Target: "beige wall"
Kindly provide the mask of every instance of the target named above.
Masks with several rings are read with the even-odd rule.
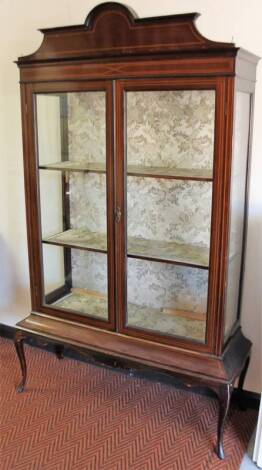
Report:
[[[0,322],[12,325],[29,312],[29,297],[28,286],[29,282],[26,237],[23,177],[20,102],[18,82],[19,78],[18,69],[13,62],[19,56],[34,52],[41,44],[41,33],[37,32],[37,28],[83,23],[88,11],[95,6],[98,2],[86,0],[47,0],[43,2],[32,0],[0,0],[0,16],[1,20],[0,37],[1,50],[0,57],[0,200],[1,223],[0,228]],[[244,333],[254,342],[253,354],[245,388],[257,392],[261,389],[262,354],[261,349],[261,322],[262,310],[261,303],[262,281],[262,140],[261,124],[262,118],[262,62],[258,68],[253,149],[252,159],[246,270],[244,288],[244,297],[242,313]],[[222,0],[215,2],[208,0],[168,0],[156,1],[128,0],[128,4],[142,17],[194,11],[199,11],[202,15],[198,20],[197,25],[202,33],[213,40],[232,41],[262,57],[262,43],[261,28],[262,0]]]

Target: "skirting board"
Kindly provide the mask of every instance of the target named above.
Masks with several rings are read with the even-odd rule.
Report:
[[[253,460],[259,468],[262,468],[262,394],[261,396],[260,409],[259,414],[257,428],[256,438],[255,443],[253,456]]]
[[[64,351],[64,356],[68,357],[72,359],[79,360],[95,364],[97,366],[104,367],[108,367],[120,370],[135,376],[165,383],[184,389],[184,387],[181,383],[177,381],[175,377],[166,373],[161,373],[145,366],[141,369],[138,365],[129,363],[124,360],[116,361],[115,358],[101,354],[93,352],[87,355],[82,355],[74,350],[70,350],[67,346]],[[254,392],[243,390],[240,396],[236,389],[235,390],[232,397],[232,403],[240,401],[246,405],[246,407],[259,410],[260,394]],[[10,339],[13,339],[17,328],[8,325],[0,324],[0,336]],[[27,341],[32,347],[39,347],[48,351],[55,353],[54,346],[50,343],[45,345],[39,344],[32,338]],[[212,396],[212,392],[206,389],[200,388],[194,388],[195,393]]]

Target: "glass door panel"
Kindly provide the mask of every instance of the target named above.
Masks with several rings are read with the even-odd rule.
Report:
[[[91,91],[37,94],[36,97],[40,200],[41,216],[44,297],[44,303],[58,309],[68,310],[79,315],[109,321],[108,298],[108,266],[107,193],[108,189],[106,157],[107,153],[106,132],[106,91]]]
[[[207,307],[208,279],[208,271],[206,270],[171,264],[138,259],[128,259],[128,325],[135,328],[150,330],[160,334],[179,336],[203,342],[205,339],[205,322]]]
[[[126,326],[162,335],[175,336],[205,343],[208,291],[213,169],[215,108],[215,90],[163,90],[151,89],[145,90],[132,90],[132,85],[125,94],[126,138],[127,221],[127,311]]]
[[[45,302],[51,305],[57,309],[69,310],[83,316],[92,316],[106,321],[108,317],[107,286],[107,263],[106,254],[89,252],[84,250],[70,249],[55,245],[43,244],[43,262],[45,298]]]
[[[206,179],[212,179],[213,167],[214,139],[215,95],[215,90],[149,90],[145,91],[126,91],[127,158],[128,173],[137,167],[137,174],[141,171],[153,176],[179,177]]]

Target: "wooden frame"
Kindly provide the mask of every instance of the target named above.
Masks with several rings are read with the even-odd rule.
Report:
[[[221,78],[202,78],[164,79],[155,79],[117,81],[116,89],[117,143],[117,153],[118,159],[116,163],[117,179],[117,187],[116,202],[122,213],[126,215],[126,203],[125,162],[126,146],[123,131],[125,127],[124,103],[123,99],[125,91],[160,90],[214,89],[216,93],[215,130],[213,182],[212,220],[211,229],[210,262],[209,296],[207,313],[208,312],[206,331],[206,344],[197,343],[192,340],[186,340],[181,338],[165,337],[161,334],[143,331],[125,326],[126,300],[124,296],[119,298],[120,318],[120,332],[143,338],[149,339],[153,336],[160,341],[169,344],[174,344],[190,349],[210,352],[214,352],[219,321],[221,320],[216,309],[217,301],[215,297],[217,293],[216,286],[219,281],[218,277],[219,271],[216,266],[217,260],[217,253],[221,252],[221,233],[215,228],[223,226],[223,215],[218,201],[223,200],[223,191],[226,184],[221,179],[221,167],[223,163],[223,149],[220,143],[224,138],[223,132],[225,112],[225,88],[227,84],[226,80]],[[119,250],[122,255],[118,260],[118,278],[120,279],[119,292],[126,293],[126,285],[126,217],[122,217],[122,224],[118,224],[116,233]],[[125,276],[120,276],[120,272],[125,272]]]
[[[97,82],[92,81],[84,84],[74,83],[67,84],[63,83],[47,84],[42,85],[35,84],[27,87],[27,95],[22,104],[27,111],[26,116],[29,121],[29,125],[33,138],[29,149],[24,151],[25,160],[30,160],[30,167],[25,166],[25,183],[30,191],[30,203],[34,208],[34,234],[28,233],[30,250],[29,255],[29,260],[31,257],[34,273],[35,285],[33,291],[32,307],[40,312],[70,319],[76,319],[80,322],[88,322],[92,325],[97,326],[103,326],[103,328],[115,329],[115,307],[114,264],[114,226],[113,222],[114,200],[112,188],[114,187],[113,140],[112,112],[113,100],[112,87],[109,81]],[[41,301],[44,297],[43,278],[43,263],[41,255],[41,233],[40,210],[40,200],[38,174],[37,140],[35,131],[36,127],[36,116],[34,98],[36,94],[71,92],[72,91],[106,91],[106,109],[107,133],[106,137],[107,171],[107,218],[108,254],[108,289],[109,321],[100,320],[90,317],[84,317],[80,315],[72,314],[68,311],[56,308],[55,310]],[[58,292],[53,293],[55,297],[62,293],[66,294],[69,288],[63,285]],[[64,269],[69,269],[68,263]],[[65,248],[67,251],[71,248]],[[29,154],[25,155],[28,150]],[[37,252],[38,256],[34,256]],[[49,299],[53,301],[49,295]]]
[[[26,366],[22,341],[28,336],[47,339],[59,344],[69,344],[84,350],[100,351],[115,357],[175,373],[185,383],[207,385],[217,393],[220,405],[217,452],[220,459],[224,457],[222,437],[233,387],[238,376],[242,388],[249,360],[251,344],[242,334],[238,319],[226,343],[224,336],[230,213],[233,128],[235,116],[234,103],[236,90],[241,89],[249,93],[254,93],[257,57],[228,43],[210,41],[200,34],[195,25],[196,13],[156,18],[137,19],[125,6],[110,2],[94,7],[83,25],[42,30],[44,39],[39,49],[33,54],[17,59],[20,70],[26,202],[32,310],[31,315],[16,325],[19,329],[15,343],[21,366],[23,378],[19,391],[24,388],[26,377]],[[123,100],[125,90],[158,89],[216,89],[215,140],[215,154],[214,163],[208,313],[205,344],[180,338],[150,333],[125,326],[126,297],[126,231],[124,107]],[[61,93],[104,89],[107,93],[107,220],[109,300],[109,322],[85,317],[63,310],[59,310],[43,304],[42,260],[40,246],[41,242],[35,108],[34,97],[36,93]],[[251,147],[251,123],[250,131],[249,154]],[[70,250],[70,244],[65,244],[66,250]],[[64,198],[64,209],[68,202]],[[208,175],[206,181],[213,180]]]

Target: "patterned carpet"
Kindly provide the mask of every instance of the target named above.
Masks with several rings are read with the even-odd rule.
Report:
[[[208,470],[223,469],[238,470],[248,442],[255,425],[257,414],[253,409],[243,413],[233,406],[225,432],[225,450],[228,458],[222,463],[213,452],[217,417],[217,404],[215,399],[188,392],[169,385],[144,379],[131,377],[124,373],[103,368],[66,358],[60,362],[52,353],[25,346],[29,369],[28,387],[24,393],[16,394],[15,387],[21,377],[13,345],[11,341],[1,339],[0,355],[1,361],[1,427],[0,470]]]

